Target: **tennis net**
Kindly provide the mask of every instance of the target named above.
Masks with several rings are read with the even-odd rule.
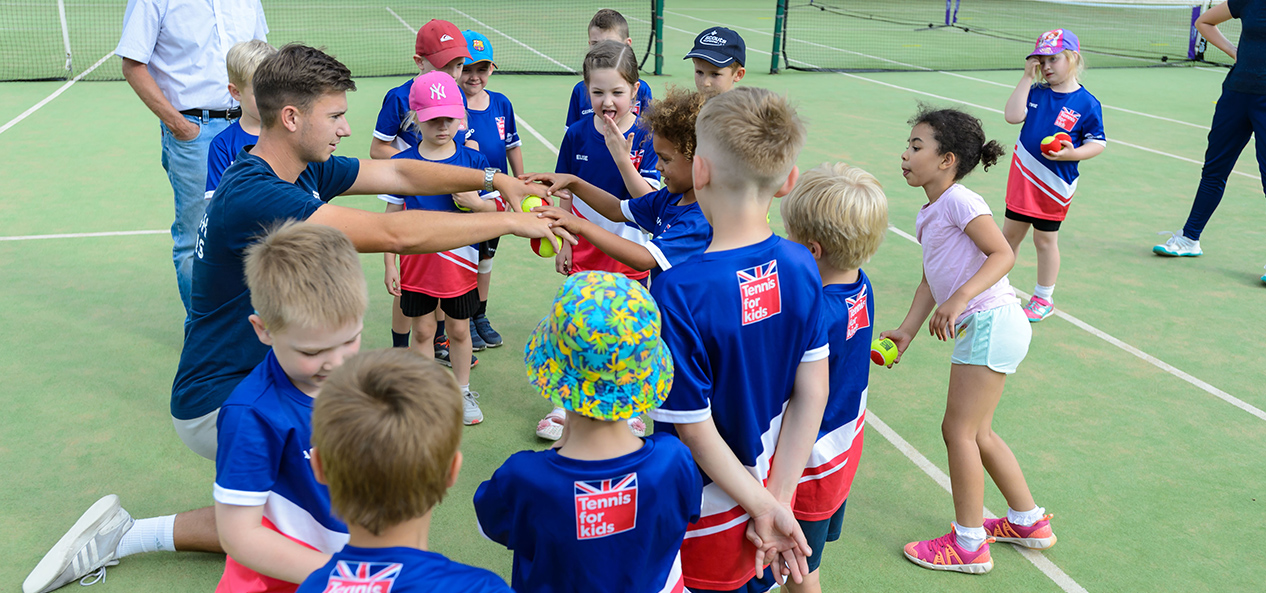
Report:
[[[1194,30],[1194,20],[1208,4],[1199,0],[935,0],[779,0],[783,34],[774,44],[783,67],[805,70],[837,71],[1021,69],[1039,34],[1055,28],[1069,29],[1079,37],[1082,55],[1092,67],[1136,67],[1204,61],[1229,65],[1229,58],[1211,45],[1200,55],[1201,44]],[[1240,22],[1233,20],[1219,27],[1233,43],[1238,42]]]
[[[500,73],[578,74],[585,51],[587,23],[598,8],[615,8],[627,17],[635,49],[645,69],[656,64],[645,59],[654,49],[655,0],[604,0],[600,5],[588,0],[548,0],[540,3],[511,0],[420,0],[375,2],[362,0],[261,0],[269,27],[268,41],[277,47],[294,41],[322,48],[345,63],[356,77],[417,74],[412,59],[416,30],[434,17],[453,22],[458,28],[478,30],[491,40]],[[119,58],[110,56],[120,37],[126,4],[125,0],[0,0],[0,80],[67,79],[82,75],[87,80],[121,80]]]

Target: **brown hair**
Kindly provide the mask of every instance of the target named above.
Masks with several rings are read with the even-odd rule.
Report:
[[[598,29],[604,31],[613,31],[617,33],[622,40],[630,37],[628,24],[626,19],[617,10],[604,8],[597,11],[594,15],[589,23],[588,29]]]
[[[396,348],[360,353],[332,372],[315,402],[312,417],[312,444],[316,448],[330,492],[332,509],[347,523],[360,526],[377,535],[392,526],[425,515],[443,499],[451,479],[450,469],[459,448],[462,428],[462,397],[453,375],[436,363],[404,349]]]
[[[920,102],[918,112],[906,122],[912,127],[921,123],[926,124],[933,129],[933,139],[938,143],[938,155],[953,153],[956,157],[956,167],[954,181],[959,181],[973,171],[978,164],[982,164],[985,171],[996,163],[1005,153],[1004,147],[995,140],[987,140],[981,120],[961,110],[954,108],[939,109]]]
[[[664,98],[653,102],[647,111],[643,113],[639,121],[642,126],[657,136],[669,142],[687,159],[693,159],[696,146],[695,122],[700,110],[707,99],[707,95],[673,86],[669,88]]]
[[[868,172],[841,162],[833,165],[824,163],[800,176],[793,191],[781,200],[780,211],[788,232],[794,240],[803,244],[816,241],[820,246],[827,264],[838,271],[858,269],[877,252],[888,226],[888,206],[886,197],[878,180]]]
[[[244,42],[240,42],[231,47],[226,56],[226,68],[229,82],[240,90],[245,86],[251,86],[254,74],[261,62],[277,53],[277,49],[266,42],[257,39]]]
[[[763,191],[776,189],[784,183],[805,143],[807,133],[803,123],[786,97],[765,89],[753,87],[739,87],[708,100],[701,109],[696,122],[697,153],[707,147],[718,171],[716,175],[732,184],[753,183]]]
[[[592,46],[586,55],[583,64],[583,73],[585,84],[589,84],[591,72],[600,69],[615,69],[619,74],[631,87],[635,87],[639,80],[638,66],[633,49],[626,44],[614,41],[606,40]]]
[[[252,306],[269,331],[276,332],[292,326],[311,328],[339,328],[362,320],[368,304],[367,287],[359,256],[350,240],[338,229],[312,223],[286,221],[246,249],[244,268]]]
[[[298,44],[291,44],[283,47],[277,53],[260,63],[253,78],[253,86],[257,107],[263,127],[273,127],[282,109],[288,105],[305,111],[318,99],[325,94],[357,90],[347,67],[331,56],[318,49]]]

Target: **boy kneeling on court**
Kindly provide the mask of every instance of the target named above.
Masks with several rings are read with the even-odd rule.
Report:
[[[331,513],[329,490],[317,481],[308,462],[313,404],[331,372],[359,350],[363,317],[368,301],[365,279],[355,247],[341,231],[321,224],[286,222],[246,249],[245,274],[254,313],[248,318],[261,342],[272,347],[263,362],[241,381],[221,409],[218,419],[218,442],[214,491],[216,520],[220,541],[229,557],[216,593],[243,593],[291,591],[348,541],[348,528]]]
[[[347,521],[351,541],[304,581],[298,593],[350,591],[409,593],[456,591],[479,593],[505,593],[511,590],[500,577],[484,569],[465,566],[427,549],[431,512],[456,481],[462,461],[460,448],[463,409],[461,393],[452,375],[440,365],[403,349],[388,349],[361,354],[333,373],[313,409],[311,465],[317,479],[328,486],[334,512]]]

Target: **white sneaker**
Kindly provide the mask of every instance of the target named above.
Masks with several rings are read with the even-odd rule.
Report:
[[[481,423],[484,418],[477,401],[479,394],[475,392],[467,392],[463,394],[463,423],[466,425],[472,425]]]
[[[1169,234],[1170,238],[1165,243],[1154,246],[1153,252],[1159,255],[1175,257],[1196,257],[1203,254],[1198,241],[1187,238],[1180,232],[1176,233],[1170,232],[1159,232],[1160,235]]]
[[[90,507],[44,557],[23,582],[23,593],[43,593],[52,591],[78,579],[83,579],[97,573],[98,581],[104,577],[104,567],[119,564],[116,555],[118,545],[123,536],[134,525],[134,520],[120,505],[119,498],[112,494],[100,499]]]

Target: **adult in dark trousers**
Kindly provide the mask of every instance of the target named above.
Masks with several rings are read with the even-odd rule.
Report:
[[[198,228],[191,315],[173,388],[171,409],[185,443],[197,453],[215,459],[218,411],[240,380],[265,358],[270,348],[260,343],[248,319],[253,311],[243,269],[245,249],[268,228],[287,220],[304,220],[341,229],[361,252],[428,253],[443,251],[509,234],[542,239],[556,233],[573,244],[576,240],[563,229],[552,230],[550,220],[530,213],[453,213],[413,210],[391,213],[371,212],[325,203],[332,197],[347,194],[432,195],[476,190],[497,191],[512,205],[547,188],[520,181],[490,168],[482,171],[410,159],[368,160],[332,156],[339,142],[352,133],[346,119],[346,91],[356,89],[349,70],[335,59],[312,47],[291,44],[260,64],[252,81],[262,126],[258,144],[242,151],[225,173]],[[134,521],[113,493],[97,501],[57,543],[25,581],[24,593],[43,593],[100,570],[124,557],[139,552],[182,550],[220,551],[212,507]],[[265,503],[264,518],[275,523],[285,517],[270,516],[269,504],[284,516],[284,501]]]
[[[235,43],[265,38],[268,29],[259,0],[128,0],[120,42],[114,52],[123,59],[122,74],[139,98],[161,121],[162,163],[174,192],[173,256],[180,298],[188,315],[191,303],[192,264],[198,225],[204,213],[208,150],[213,139],[239,112],[227,89],[226,53]]]
[[[1165,256],[1194,257],[1203,254],[1199,242],[1202,231],[1223,197],[1227,180],[1237,160],[1252,135],[1256,134],[1256,154],[1260,172],[1266,178],[1266,0],[1228,0],[1205,12],[1196,20],[1196,27],[1204,38],[1233,59],[1235,63],[1224,80],[1222,93],[1216,105],[1208,141],[1201,180],[1187,221],[1180,233],[1172,233],[1168,241],[1153,248],[1154,253]],[[1242,29],[1239,46],[1234,45],[1218,30],[1217,25],[1233,18],[1241,19]]]

